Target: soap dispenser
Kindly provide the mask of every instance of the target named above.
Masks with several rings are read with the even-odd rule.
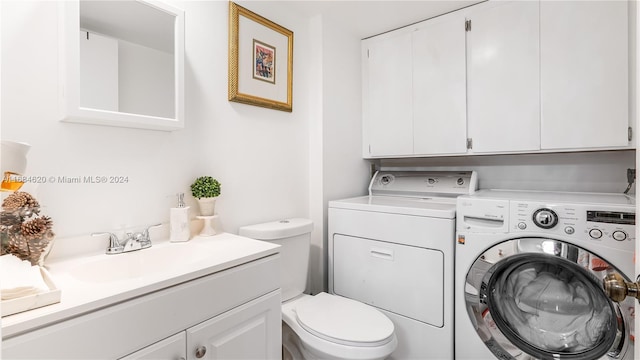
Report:
[[[189,240],[190,236],[189,209],[189,207],[185,206],[184,199],[184,193],[177,194],[178,198],[178,203],[176,207],[170,209],[170,242],[184,242]]]

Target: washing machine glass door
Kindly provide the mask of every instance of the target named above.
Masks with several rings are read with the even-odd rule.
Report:
[[[578,254],[584,255],[585,250],[566,243],[549,239],[515,239],[515,244],[499,244],[501,249],[508,248],[514,250],[495,263],[487,262],[487,256],[496,250],[490,249],[476,260],[467,278],[467,288],[465,292],[469,314],[478,325],[480,335],[485,337],[485,343],[498,358],[511,358],[519,352],[541,359],[598,359],[606,355],[617,357],[627,351],[628,322],[617,304],[609,300],[603,291],[601,279],[589,267],[579,265]],[[587,252],[587,256],[596,256]]]

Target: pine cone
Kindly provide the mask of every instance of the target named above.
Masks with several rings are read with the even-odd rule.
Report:
[[[53,239],[54,235],[51,230],[46,230],[39,238],[30,238],[21,234],[13,234],[9,235],[9,240],[5,249],[4,247],[2,253],[10,253],[24,260],[30,261],[32,265],[43,265],[44,254],[48,253],[49,249],[52,244],[51,240]]]
[[[38,214],[40,206],[37,200],[30,194],[26,192],[22,192],[18,191],[11,194],[3,201],[2,206],[3,210],[26,217],[30,216],[33,214]]]
[[[29,259],[30,255],[29,247],[28,243],[24,237],[20,234],[9,234],[9,238],[6,250],[7,253],[10,253],[24,260]]]
[[[22,235],[28,240],[39,239],[43,237],[46,232],[50,231],[52,226],[52,222],[50,218],[46,216],[42,216],[25,222],[21,224],[20,230]]]

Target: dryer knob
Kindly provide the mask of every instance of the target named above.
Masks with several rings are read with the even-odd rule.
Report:
[[[541,228],[546,229],[550,229],[554,227],[558,222],[558,217],[556,213],[552,210],[547,208],[542,208],[535,211],[533,215],[533,220],[534,224]]]

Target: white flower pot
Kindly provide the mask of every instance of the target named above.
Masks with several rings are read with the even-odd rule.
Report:
[[[201,198],[197,199],[199,206],[200,210],[200,214],[203,216],[211,216],[215,214],[215,205],[217,198],[218,197],[212,197],[208,198]]]

